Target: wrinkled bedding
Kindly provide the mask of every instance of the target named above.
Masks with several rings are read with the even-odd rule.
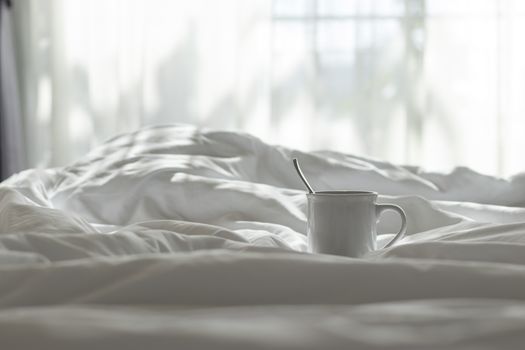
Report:
[[[521,349],[525,340],[525,173],[504,179],[482,175],[463,167],[446,174],[430,173],[416,167],[405,167],[362,157],[332,152],[303,152],[266,144],[248,134],[202,130],[185,125],[148,128],[114,138],[70,166],[52,169],[28,170],[9,178],[0,185],[0,344],[7,349],[272,349]],[[373,190],[380,193],[380,201],[398,204],[406,210],[409,225],[407,236],[393,247],[377,250],[360,259],[306,253],[305,193],[290,160],[299,157],[304,170],[316,190]],[[379,224],[378,246],[384,245],[400,225],[398,216],[386,213]]]

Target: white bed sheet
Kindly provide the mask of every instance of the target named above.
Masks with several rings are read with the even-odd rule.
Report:
[[[462,349],[499,348],[520,349],[525,340],[525,187],[525,175],[502,179],[485,176],[461,167],[448,174],[432,174],[413,167],[402,167],[374,160],[331,152],[304,153],[266,144],[246,134],[202,130],[180,125],[147,129],[117,137],[70,166],[54,169],[24,171],[0,184],[0,341],[9,348],[40,349],[144,349],[185,348],[244,349],[273,348],[294,349],[345,348],[368,349]],[[392,248],[379,250],[362,259],[305,254],[305,194],[291,164],[292,157],[298,157],[316,189],[362,189],[379,191],[380,201],[401,204],[409,218],[408,236]],[[380,246],[400,224],[394,214],[380,222]]]

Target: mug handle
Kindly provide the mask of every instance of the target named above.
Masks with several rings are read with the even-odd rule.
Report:
[[[407,228],[407,222],[406,215],[404,211],[400,206],[392,204],[376,204],[376,216],[379,217],[384,211],[391,210],[397,212],[400,216],[402,221],[401,223],[401,227],[399,231],[393,239],[387,244],[382,248],[387,248],[391,246],[405,235]]]

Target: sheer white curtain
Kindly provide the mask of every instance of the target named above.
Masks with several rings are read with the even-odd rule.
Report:
[[[148,124],[185,123],[250,132],[270,142],[308,150],[325,148],[423,166],[430,169],[445,170],[455,165],[466,165],[483,172],[506,175],[525,170],[521,152],[525,145],[525,40],[525,1],[515,0],[249,0],[18,0],[15,5],[19,50],[23,57],[20,71],[30,165],[48,166],[62,164],[75,159],[95,145],[112,136]]]
[[[269,94],[270,30],[271,2],[227,0],[214,1],[158,0],[23,0],[18,2],[19,43],[24,60],[22,79],[25,95],[25,114],[32,165],[52,165],[63,164],[77,158],[95,145],[119,133],[136,129],[145,124],[190,123],[218,128],[256,129],[269,118]]]

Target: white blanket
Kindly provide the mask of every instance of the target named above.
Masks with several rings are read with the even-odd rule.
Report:
[[[8,349],[207,349],[247,349],[272,348],[295,349],[442,349],[520,348],[525,341],[525,203],[525,174],[505,180],[482,175],[461,167],[449,174],[426,173],[422,170],[334,152],[305,153],[265,144],[247,134],[201,131],[187,125],[146,129],[113,139],[74,164],[63,168],[25,171],[0,184],[0,347]],[[379,250],[362,259],[305,254],[305,194],[290,162],[296,156],[316,189],[362,189],[380,192],[380,201],[400,204],[408,214],[408,236],[393,247]],[[379,225],[379,246],[388,240],[400,225],[395,215],[385,217]]]

